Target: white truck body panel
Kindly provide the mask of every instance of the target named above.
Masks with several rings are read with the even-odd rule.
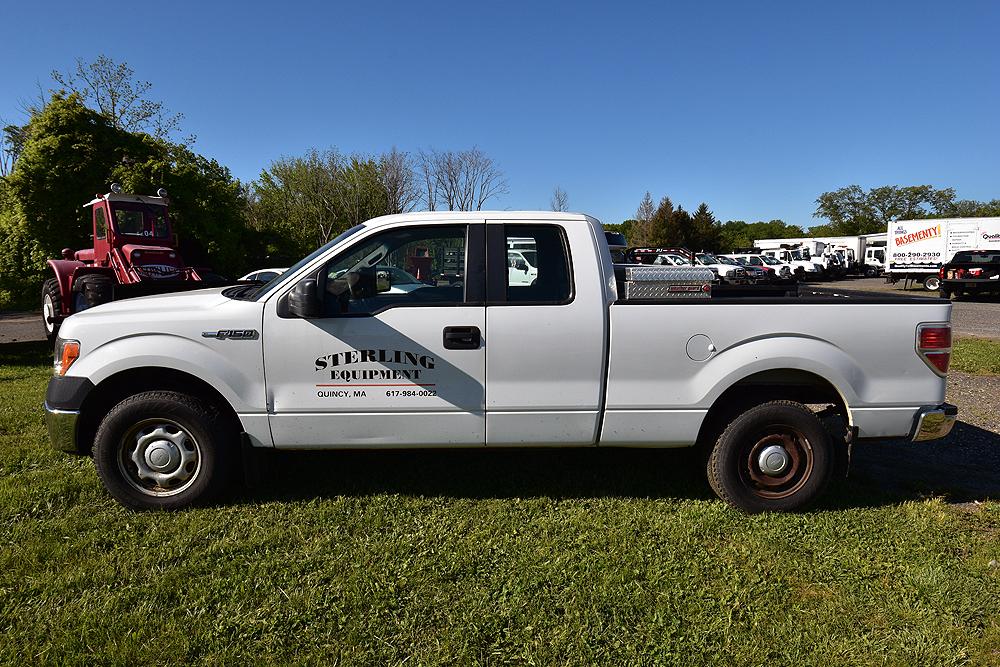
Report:
[[[910,274],[924,275],[934,273],[960,251],[1000,246],[1000,217],[988,218],[966,218],[906,220],[889,224],[886,260],[888,273],[901,275]]]
[[[565,230],[571,256],[607,259],[594,264],[595,275],[574,279],[572,302],[562,305],[497,305],[486,308],[487,428],[486,442],[490,445],[524,445],[550,443],[564,445],[595,445],[603,391],[603,381],[607,344],[606,318],[594,319],[594,312],[605,312],[612,297],[605,288],[607,273],[613,273],[609,259],[598,254],[599,240],[605,241],[602,229],[591,224],[565,224]],[[500,214],[486,218],[489,225],[516,224],[524,220]]]

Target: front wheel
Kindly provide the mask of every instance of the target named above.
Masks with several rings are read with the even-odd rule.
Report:
[[[57,337],[62,320],[62,299],[58,281],[55,277],[45,280],[42,289],[42,314],[44,331],[48,341],[51,345]]]
[[[171,391],[149,391],[126,398],[112,409],[100,424],[95,438],[93,452],[98,475],[111,495],[128,507],[139,510],[162,509],[177,509],[211,500],[223,492],[231,481],[237,452],[236,435],[231,426],[215,408],[193,397]]]
[[[814,501],[826,489],[835,467],[832,438],[819,418],[803,404],[787,401],[773,401],[751,408],[733,420],[718,439],[710,455],[707,468],[708,481],[719,498],[748,513],[771,511],[795,511]]]

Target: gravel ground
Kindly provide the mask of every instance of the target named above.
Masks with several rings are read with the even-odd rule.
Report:
[[[0,343],[5,343],[31,341],[40,341],[45,339],[42,326],[41,311],[37,312],[21,313],[0,312]]]
[[[851,479],[896,497],[944,496],[955,503],[1000,498],[1000,376],[980,376],[951,371],[948,377],[947,400],[959,407],[959,421],[947,438],[921,443],[893,441],[863,442],[854,447],[851,474]]]

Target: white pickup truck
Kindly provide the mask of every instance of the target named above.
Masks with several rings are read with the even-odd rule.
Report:
[[[854,439],[887,438],[933,439],[947,434],[956,419],[956,408],[943,402],[951,346],[950,303],[940,299],[724,296],[725,286],[713,287],[705,269],[613,266],[600,222],[585,215],[541,212],[430,212],[381,217],[348,230],[265,285],[251,284],[111,302],[71,316],[62,325],[45,406],[51,440],[56,448],[93,455],[99,476],[112,496],[131,508],[177,508],[218,496],[240,469],[240,457],[260,448],[546,447],[704,447],[710,485],[721,498],[748,512],[797,509],[820,495]],[[538,277],[530,284],[510,282],[507,238],[533,238]],[[464,254],[464,280],[440,280],[442,257]],[[847,427],[835,438],[811,405],[839,413]],[[417,277],[421,285],[394,290],[388,266]],[[658,273],[659,283],[640,284],[642,271]]]

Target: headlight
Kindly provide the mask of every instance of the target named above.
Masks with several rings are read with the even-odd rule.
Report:
[[[77,359],[80,353],[80,341],[63,339],[57,339],[54,357],[54,374],[57,376],[63,376]]]

